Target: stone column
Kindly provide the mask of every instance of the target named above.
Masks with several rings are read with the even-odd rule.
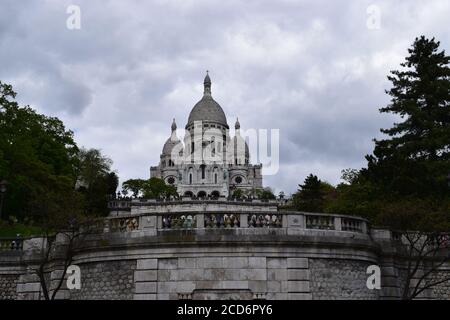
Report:
[[[361,225],[362,231],[365,235],[366,234],[368,233],[368,229],[367,222],[365,221],[363,221]]]
[[[342,231],[342,218],[340,217],[335,217],[334,220],[335,230],[338,231]]]
[[[163,217],[160,215],[158,215],[157,218],[157,226],[156,224],[157,229],[162,229],[163,225],[162,227],[162,221]]]
[[[197,226],[198,229],[204,228],[205,226],[204,221],[205,223],[204,218],[204,214],[202,213],[198,213],[200,214],[196,214]]]
[[[241,213],[240,216],[240,227],[243,228],[248,228],[248,214],[246,213]]]

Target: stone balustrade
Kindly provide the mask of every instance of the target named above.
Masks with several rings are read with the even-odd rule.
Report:
[[[137,230],[139,229],[139,218],[137,217],[120,217],[122,218],[113,219],[109,220],[109,230],[112,232],[127,232]]]
[[[174,214],[169,214],[171,215],[166,215],[162,216],[162,229],[187,229],[196,228],[197,225],[196,220],[196,216],[194,215]]]
[[[13,237],[11,238],[0,238],[0,251],[21,251],[23,248],[23,239],[19,237]]]
[[[278,228],[282,227],[282,223],[283,215],[279,214],[265,214],[267,215],[259,214],[251,214],[253,215],[248,215],[248,225],[249,227],[260,228],[268,227],[269,228]]]
[[[111,217],[107,218],[107,223],[108,227],[104,230],[111,232],[126,232],[153,229],[157,230],[184,229],[242,228],[276,228],[313,230],[351,232],[364,234],[368,234],[368,221],[364,219],[357,217],[329,214],[319,214],[313,213],[278,211],[280,212],[249,212],[241,211],[231,212],[227,211],[223,212],[219,212],[191,211],[193,212],[163,213],[145,213],[134,215]]]
[[[226,214],[206,214],[205,217],[205,227],[208,228],[231,228],[240,227],[240,218],[238,214],[228,214],[224,213]]]

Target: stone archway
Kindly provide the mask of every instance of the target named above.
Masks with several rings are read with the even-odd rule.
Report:
[[[220,197],[220,192],[216,190],[212,192],[211,195],[212,198],[217,199]]]
[[[192,191],[186,191],[184,194],[185,197],[188,197],[193,198],[194,195]]]
[[[199,191],[197,195],[198,198],[206,198],[207,194],[205,191]]]

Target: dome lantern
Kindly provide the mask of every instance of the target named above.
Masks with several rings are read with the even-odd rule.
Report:
[[[221,106],[212,98],[211,93],[211,80],[207,71],[204,81],[204,93],[202,99],[194,106],[189,115],[188,122],[186,126],[186,130],[197,121],[205,122],[211,122],[220,125],[226,129],[230,129],[229,128],[225,114]]]
[[[207,69],[206,73],[207,73],[204,80],[204,95],[211,95],[211,80],[209,76],[209,72]]]
[[[240,124],[238,118],[237,119],[235,125],[235,129],[238,130],[240,129]]]
[[[171,130],[172,132],[176,131],[177,127],[175,120],[175,118],[174,118],[171,126]]]

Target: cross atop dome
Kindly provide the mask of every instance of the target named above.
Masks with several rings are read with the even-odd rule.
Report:
[[[174,132],[177,128],[176,121],[175,123],[175,118],[173,118],[173,121],[171,127],[172,132]]]
[[[211,95],[211,80],[209,76],[209,72],[207,69],[206,72],[207,73],[204,80],[204,95]]]

